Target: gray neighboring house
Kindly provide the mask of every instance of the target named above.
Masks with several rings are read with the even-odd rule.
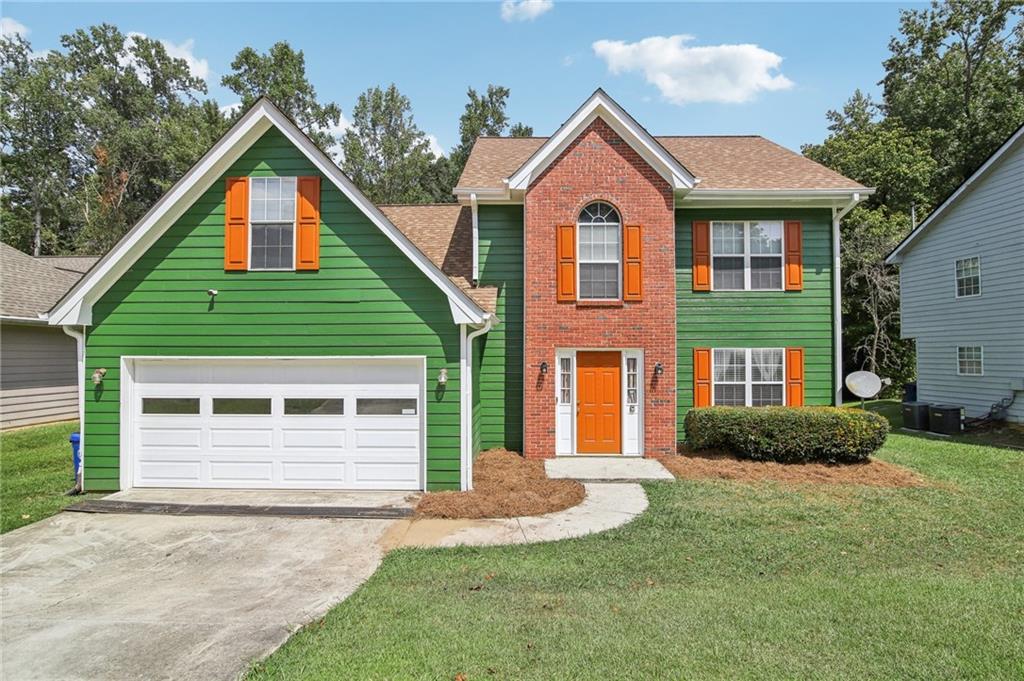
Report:
[[[892,252],[886,262],[900,264],[902,336],[916,340],[919,401],[964,406],[967,418],[985,415],[992,405],[1004,399],[1015,398],[1007,413],[1008,421],[1024,422],[1024,129],[1023,125],[967,180]]]
[[[0,244],[0,429],[78,418],[78,406],[76,341],[41,318],[81,277],[98,258],[92,257],[50,257],[34,258],[6,244]]]

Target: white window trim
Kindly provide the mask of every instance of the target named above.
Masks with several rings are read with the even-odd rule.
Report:
[[[247,228],[248,250],[247,271],[258,272],[289,272],[297,270],[297,230],[299,204],[298,193],[298,176],[257,176],[261,179],[267,177],[274,177],[283,179],[295,177],[296,182],[296,195],[294,199],[295,211],[292,221],[292,250],[293,256],[291,268],[260,268],[254,269],[252,265],[253,259],[253,237],[252,228],[254,224],[281,224],[280,220],[272,220],[252,221],[252,181],[256,177],[250,176],[246,178],[248,184],[247,193],[247,200],[249,204],[247,208]]]
[[[711,290],[728,291],[760,291],[777,292],[785,290],[785,221],[770,219],[744,220],[732,220],[725,219],[710,221],[708,238],[709,242],[710,262],[709,271]],[[750,246],[750,224],[756,222],[764,222],[779,223],[781,227],[780,233],[781,251],[778,255],[780,262],[780,287],[769,289],[751,289],[751,257],[777,257],[770,254],[759,254],[752,256]],[[743,225],[744,252],[742,256],[744,261],[744,289],[716,289],[714,285],[714,266],[716,257],[742,257],[736,254],[715,254],[714,249],[714,225],[725,223],[737,223]]]
[[[619,223],[595,222],[580,222],[577,217],[575,236],[576,281],[577,301],[600,302],[622,301],[623,275],[623,241],[624,235],[623,231],[622,216],[617,207],[607,201],[597,200],[589,203],[581,209],[580,214],[589,206],[600,203],[610,206],[615,212],[619,219]],[[618,256],[616,261],[617,267],[617,296],[613,298],[584,298],[581,293],[581,275],[583,262],[580,256],[580,227],[608,226],[613,224],[618,226]],[[611,264],[613,261],[592,259],[587,261],[587,264]]]
[[[954,298],[959,299],[974,298],[981,297],[983,289],[982,286],[982,260],[980,255],[975,256],[969,256],[961,258],[955,258],[953,263],[954,269]],[[959,290],[959,280],[957,268],[959,262],[973,259],[977,259],[978,263],[978,292],[973,294],[960,295]]]
[[[977,345],[961,346],[957,345],[955,350],[956,354],[955,358],[957,373],[958,376],[976,377],[981,377],[985,375],[984,368],[984,345]],[[965,373],[961,370],[960,355],[960,349],[978,348],[979,352],[979,359],[981,371],[978,373]]]
[[[744,407],[752,407],[752,387],[754,383],[752,379],[752,350],[765,350],[780,351],[782,356],[782,382],[769,382],[759,381],[757,385],[782,385],[782,406],[787,406],[786,375],[786,366],[787,360],[785,348],[777,347],[744,348],[730,347],[717,347],[711,349],[711,402],[712,406],[716,405],[714,388],[716,384],[727,385],[740,385],[740,382],[719,382],[715,380],[715,352],[719,350],[740,351],[744,352],[745,376]]]

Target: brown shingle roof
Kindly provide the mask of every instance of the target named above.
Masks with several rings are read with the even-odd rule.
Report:
[[[470,207],[454,204],[427,204],[423,205],[382,205],[378,207],[393,224],[412,240],[413,244],[448,276],[461,289],[483,309],[488,312],[496,311],[497,287],[475,287],[471,284],[472,274],[472,220]]]
[[[37,319],[39,314],[47,312],[78,280],[81,274],[55,268],[42,259],[34,258],[6,244],[0,244],[0,316]]]
[[[861,185],[801,155],[760,136],[706,136],[678,137],[669,136],[654,138],[701,181],[697,189],[742,189],[755,190],[794,189],[863,189]],[[511,138],[481,137],[475,143],[458,184],[459,188],[503,188],[503,182],[524,164],[545,142],[546,138]]]
[[[80,274],[87,272],[100,258],[100,256],[79,256],[39,256],[38,260],[40,260],[58,269]]]

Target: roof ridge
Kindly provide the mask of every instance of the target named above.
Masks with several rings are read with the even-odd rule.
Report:
[[[660,138],[664,139],[669,138],[735,138],[749,139],[756,138],[771,141],[770,139],[758,134],[711,134],[707,135],[654,135],[655,138]]]

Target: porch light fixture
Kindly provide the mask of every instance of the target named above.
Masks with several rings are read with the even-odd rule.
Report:
[[[548,363],[545,361],[541,363],[540,368],[540,372],[542,375],[546,375],[548,373],[549,367]]]
[[[437,383],[440,385],[446,385],[448,378],[448,374],[447,369],[448,368],[444,367],[440,369],[437,379]]]
[[[219,292],[217,289],[212,289],[212,288],[207,290],[207,294],[212,298],[217,296]]]
[[[107,372],[107,368],[97,368],[93,373],[91,377],[94,385],[100,385],[102,382],[104,377]]]
[[[664,372],[664,368],[661,362],[656,362],[654,369],[654,376],[661,376]]]

